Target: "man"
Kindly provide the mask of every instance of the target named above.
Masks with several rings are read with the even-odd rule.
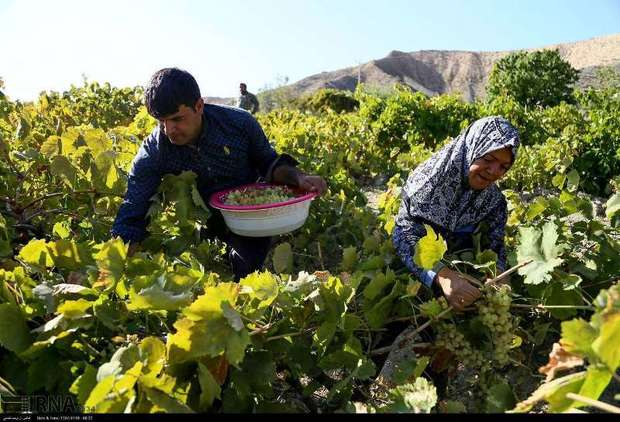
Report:
[[[240,98],[239,96],[237,107],[246,110],[251,112],[249,113],[255,114],[259,109],[259,103],[257,97],[253,94],[247,91],[247,87],[245,83],[241,83],[239,89],[240,87]]]
[[[166,68],[154,73],[145,92],[145,101],[148,112],[159,121],[159,125],[143,142],[133,161],[129,175],[127,191],[110,233],[130,243],[129,253],[133,255],[139,243],[147,236],[147,214],[150,199],[156,192],[164,174],[178,174],[189,169],[197,174],[197,187],[203,199],[207,202],[211,194],[216,191],[256,181],[259,176],[263,177],[266,181],[297,186],[303,190],[323,193],[327,187],[325,181],[319,176],[306,175],[295,167],[299,162],[287,154],[278,155],[270,145],[258,122],[247,112],[231,107],[205,104],[195,79],[188,72],[175,68]],[[251,238],[236,235],[228,230],[219,211],[215,210],[208,223],[209,235],[218,237],[228,245],[230,262],[237,281],[252,272],[261,268],[271,245],[271,237]]]

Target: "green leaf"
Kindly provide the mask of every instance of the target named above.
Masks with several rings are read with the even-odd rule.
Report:
[[[159,283],[155,283],[150,286],[142,289],[137,292],[133,287],[130,289],[129,296],[130,301],[127,305],[127,309],[132,311],[139,310],[179,310],[192,303],[193,295],[191,291],[187,291],[179,293],[175,293],[169,290],[165,290]]]
[[[485,404],[485,413],[503,413],[507,410],[512,409],[516,403],[515,396],[509,384],[504,381],[495,384],[488,389]]]
[[[430,270],[443,258],[444,254],[447,250],[447,244],[440,234],[437,234],[430,225],[424,224],[427,234],[418,241],[415,247],[414,263],[425,270]]]
[[[128,247],[119,236],[104,243],[99,250],[94,256],[96,262],[99,269],[99,281],[100,281],[107,285],[112,285],[119,281],[124,271],[127,259],[127,253]]]
[[[400,295],[402,291],[402,287],[400,283],[396,281],[390,293],[384,297],[371,308],[363,312],[371,329],[380,329],[393,310],[393,303]]]
[[[293,271],[293,254],[291,245],[287,241],[278,245],[275,249],[273,255],[273,262],[274,270],[278,273],[284,273],[291,274]]]
[[[580,293],[576,290],[565,290],[563,284],[554,281],[548,288],[545,294],[546,296],[544,304],[553,306],[557,305],[566,306],[574,305],[578,306],[583,305],[583,299]],[[575,316],[577,314],[577,310],[569,307],[567,308],[550,308],[549,312],[554,318],[565,319]]]
[[[615,372],[620,365],[620,347],[618,347],[618,340],[620,337],[620,312],[617,312],[604,318],[602,326],[600,328],[600,334],[592,344],[592,349],[597,353],[600,358],[607,366],[610,371]]]
[[[562,322],[561,327],[562,336],[560,341],[562,346],[567,352],[584,356],[590,357],[594,356],[594,352],[592,348],[592,344],[598,335],[598,332],[586,321],[580,318]]]
[[[139,356],[144,365],[143,371],[146,375],[155,376],[159,375],[166,363],[166,346],[158,337],[147,337],[140,342],[139,346]]]
[[[94,303],[83,299],[78,300],[69,300],[64,302],[58,306],[57,311],[58,313],[63,315],[67,319],[75,319],[83,317],[89,309],[91,309]]]
[[[50,172],[55,176],[59,177],[69,188],[73,189],[76,187],[78,171],[65,156],[58,155],[53,158],[50,167]]]
[[[561,190],[563,187],[566,180],[566,175],[562,173],[558,173],[553,177],[552,181],[552,185],[557,188]]]
[[[392,403],[385,408],[381,409],[381,411],[404,413],[430,413],[431,409],[437,404],[437,395],[436,388],[423,377],[416,378],[415,383],[402,385],[390,390],[388,393]]]
[[[550,405],[550,411],[555,412],[560,412],[569,408],[573,401],[566,398],[566,394],[570,392],[574,393],[578,393],[586,377],[586,372],[582,371],[559,378],[557,378],[550,382],[544,384],[531,394],[529,398],[519,403],[512,411],[520,413],[529,411],[535,404],[542,400],[547,400]]]
[[[578,393],[579,395],[597,400],[609,384],[612,378],[612,372],[611,372],[605,368],[599,368],[591,364],[588,368],[586,377]],[[588,404],[576,402],[569,406],[575,408],[587,406]]]
[[[142,390],[146,395],[149,401],[151,401],[157,408],[153,411],[163,411],[167,413],[194,413],[191,408],[172,397],[168,394],[158,389],[142,386]]]
[[[541,215],[548,207],[548,201],[544,197],[540,196],[535,199],[527,208],[526,219],[530,221],[534,220],[537,216]]]
[[[324,354],[327,348],[334,336],[337,328],[337,323],[332,321],[324,321],[320,326],[314,334],[313,337],[313,345],[317,350],[318,355],[321,356]]]
[[[568,182],[567,185],[567,189],[572,192],[576,191],[579,186],[580,177],[578,172],[574,169],[567,174],[567,178]]]
[[[61,239],[67,239],[71,234],[69,223],[65,220],[60,222],[55,223],[52,230],[54,234],[60,238]]]
[[[97,384],[97,369],[90,364],[86,363],[84,372],[73,382],[69,390],[69,391],[77,396],[78,402],[82,405],[84,405],[89,396],[91,392]]]
[[[61,239],[54,242],[48,242],[47,245],[48,252],[54,263],[54,265],[60,268],[68,270],[79,270],[93,262],[89,250],[84,245],[76,243],[75,241],[67,239]]]
[[[523,227],[519,229],[520,237],[520,242],[517,251],[517,258],[519,262],[524,262],[532,259],[531,263],[519,269],[519,274],[526,276],[525,281],[526,284],[538,284],[551,281],[551,271],[564,261],[559,257],[563,250],[562,245],[555,245],[558,238],[556,226],[552,221],[548,221],[543,227],[542,232],[532,227]]]
[[[222,304],[227,303],[234,308],[237,298],[239,288],[236,283],[220,283],[216,286],[207,287],[204,294],[200,296],[187,308],[182,311],[187,318],[194,321],[198,321],[224,317],[223,312]]]
[[[31,265],[40,269],[49,268],[53,266],[54,262],[52,259],[46,246],[47,244],[45,240],[41,239],[33,239],[21,249],[18,257],[27,264]]]
[[[620,193],[617,193],[610,197],[606,204],[606,217],[610,219],[614,216],[620,212]]]
[[[19,353],[27,349],[30,345],[32,341],[31,336],[24,317],[19,307],[12,304],[5,303],[0,305],[0,345],[15,353]]]
[[[372,300],[378,296],[382,292],[385,287],[392,284],[395,280],[395,276],[393,272],[388,269],[386,273],[378,272],[374,276],[371,281],[366,287],[363,292],[365,299]]]
[[[215,399],[221,399],[221,388],[207,367],[200,363],[198,363],[198,376],[201,389],[200,400],[200,408],[203,410],[208,410],[212,405]]]
[[[279,287],[277,281],[271,273],[265,271],[263,272],[255,272],[240,280],[239,284],[241,288],[241,293],[246,294],[250,297],[252,303],[248,305],[248,312],[250,313],[262,310],[268,307],[276,298],[279,292]]]
[[[343,256],[341,266],[343,271],[351,271],[354,267],[358,260],[357,251],[354,245],[343,249]]]
[[[222,317],[199,321],[193,321],[187,318],[179,320],[175,323],[176,333],[168,336],[167,348],[168,352],[168,361],[173,364],[195,359],[202,356],[216,357],[224,352],[230,364],[237,365],[243,358],[246,346],[251,342],[247,330],[237,331],[230,326],[226,319]]]

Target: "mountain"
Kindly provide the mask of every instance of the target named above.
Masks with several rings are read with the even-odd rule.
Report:
[[[561,56],[581,73],[577,86],[582,87],[597,85],[596,70],[603,66],[613,66],[620,72],[620,33],[576,42],[550,45],[539,48],[493,52],[450,51],[440,50],[425,50],[412,52],[392,51],[386,57],[348,68],[315,74],[288,85],[289,93],[294,97],[309,94],[321,88],[332,88],[353,91],[359,82],[378,89],[388,89],[397,83],[403,83],[418,91],[431,95],[450,93],[461,95],[464,100],[471,101],[483,97],[488,76],[495,62],[508,54],[518,51],[534,51],[546,49],[558,49]],[[222,104],[232,99],[218,99]]]
[[[403,83],[418,91],[431,95],[447,93],[459,93],[466,101],[472,101],[483,96],[488,76],[495,62],[510,53],[517,51],[487,52],[453,51],[424,50],[409,53],[398,51],[393,51],[383,58],[357,66],[329,72],[325,72],[307,77],[291,85],[295,96],[313,92],[321,88],[330,88],[354,90],[359,81],[378,88],[388,88],[396,83]],[[528,52],[545,49],[558,49],[562,57],[578,70],[584,70],[584,76],[591,81],[596,69],[601,66],[614,66],[620,69],[620,34],[616,34],[572,43],[559,44],[523,50]],[[579,81],[582,86],[585,81]]]

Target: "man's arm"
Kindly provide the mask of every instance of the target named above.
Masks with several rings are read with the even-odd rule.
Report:
[[[253,95],[252,95],[253,105],[252,114],[257,113],[259,110],[259,102],[257,96]]]
[[[272,175],[272,181],[276,183],[285,184],[297,187],[308,192],[317,192],[319,195],[324,193],[327,189],[327,185],[324,179],[319,176],[309,175],[306,174],[297,168],[287,164],[281,164],[274,168]]]
[[[141,146],[133,161],[131,170],[128,177],[127,191],[119,209],[111,231],[112,236],[119,236],[126,242],[132,242],[132,249],[136,249],[133,245],[142,241],[147,235],[146,228],[148,224],[146,217],[150,204],[150,199],[156,192],[161,180],[161,176],[159,164],[159,155],[151,135]]]
[[[315,191],[321,194],[327,190],[327,186],[324,180],[319,176],[313,176],[307,175],[299,170],[295,166],[299,163],[294,158],[287,154],[278,155],[270,144],[256,119],[250,116],[246,124],[246,130],[250,146],[250,160],[253,166],[257,168],[260,175],[268,181],[298,187],[306,191]]]

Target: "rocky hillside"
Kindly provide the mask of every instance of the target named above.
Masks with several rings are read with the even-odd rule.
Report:
[[[289,85],[291,95],[295,97],[313,92],[322,88],[331,88],[347,90],[354,90],[358,82],[380,89],[388,89],[396,83],[405,83],[415,90],[431,95],[447,93],[458,93],[468,102],[484,96],[487,79],[493,65],[497,60],[514,51],[487,52],[455,51],[423,50],[414,52],[391,51],[386,57],[353,67],[312,75]],[[581,73],[578,85],[582,87],[596,85],[596,69],[602,66],[613,66],[620,72],[620,33],[577,42],[544,46],[540,48],[524,49],[524,51],[533,51],[545,49],[558,49],[562,57]],[[232,104],[235,99],[229,98],[206,97],[206,101],[223,104]]]
[[[412,52],[393,51],[383,58],[354,67],[328,72],[323,72],[303,79],[290,86],[296,95],[309,93],[321,88],[331,88],[353,90],[359,81],[371,86],[382,88],[388,88],[396,83],[404,83],[416,90],[431,95],[446,93],[460,93],[466,101],[471,101],[484,95],[485,86],[494,62],[513,51],[492,52],[446,51],[424,50]],[[613,65],[620,70],[620,33],[578,42],[545,46],[537,49],[528,49],[524,51],[533,51],[545,49],[558,49],[562,57],[568,61],[576,69],[583,70],[580,85],[591,85],[596,67]]]

